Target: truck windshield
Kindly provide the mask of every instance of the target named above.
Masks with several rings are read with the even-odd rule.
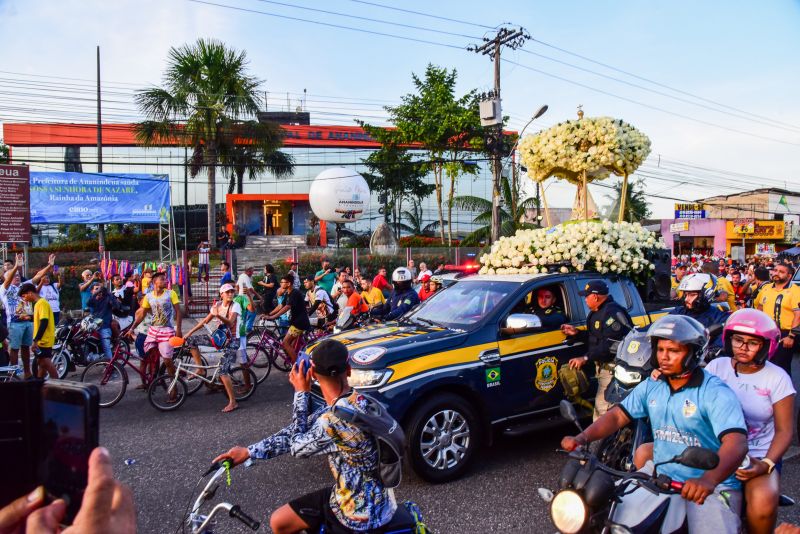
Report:
[[[519,283],[512,282],[490,281],[462,281],[436,293],[431,297],[419,308],[407,317],[411,321],[433,326],[440,326],[448,328],[467,329],[493,311],[511,293],[519,287]]]

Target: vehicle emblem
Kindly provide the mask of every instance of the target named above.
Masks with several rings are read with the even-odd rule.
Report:
[[[638,341],[631,341],[628,346],[627,351],[630,354],[635,354],[638,350],[640,346],[640,342]]]
[[[378,346],[374,346],[370,347],[366,347],[358,350],[353,353],[350,358],[353,362],[360,364],[370,364],[378,359],[386,352],[386,348]]]
[[[536,361],[536,370],[535,387],[544,392],[549,392],[555,385],[557,381],[557,359],[554,357],[545,357]]]
[[[493,367],[485,370],[485,377],[487,388],[499,386],[501,383],[501,371],[500,367]]]

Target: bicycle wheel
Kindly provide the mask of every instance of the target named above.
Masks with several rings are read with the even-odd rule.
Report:
[[[258,384],[256,376],[251,369],[243,367],[237,367],[232,369],[231,368],[230,377],[233,384],[234,396],[237,401],[247,400],[254,392]]]
[[[85,368],[81,376],[81,382],[92,384],[98,388],[100,397],[99,406],[106,408],[111,407],[118,403],[122,398],[126,391],[128,381],[127,372],[116,362],[98,361],[92,363]]]
[[[280,341],[273,340],[266,348],[267,353],[273,366],[277,369],[284,372],[290,372],[292,365],[292,363]]]
[[[263,382],[269,375],[272,367],[271,359],[265,350],[256,344],[247,346],[248,366],[254,373],[259,384]]]
[[[180,375],[186,384],[188,394],[191,395],[198,391],[203,386],[204,382],[201,378],[190,374],[189,370],[193,373],[200,374],[204,369],[186,368],[181,371]],[[175,362],[179,360],[186,364],[197,365],[189,351],[184,351],[176,357]],[[208,367],[208,362],[205,357],[201,355],[200,358],[203,366]]]
[[[185,401],[188,395],[185,381],[180,377],[176,378],[167,374],[162,374],[155,379],[151,384],[148,391],[148,398],[152,406],[161,411],[172,411],[178,409]]]

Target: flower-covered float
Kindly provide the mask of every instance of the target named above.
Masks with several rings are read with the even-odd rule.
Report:
[[[579,109],[578,120],[562,122],[546,130],[524,138],[519,145],[522,165],[526,167],[528,175],[539,185],[550,177],[566,180],[578,186],[578,199],[573,215],[576,220],[548,228],[518,230],[514,236],[500,238],[480,260],[482,274],[532,274],[559,271],[564,273],[587,271],[625,275],[639,281],[651,275],[654,265],[649,259],[651,250],[664,247],[663,241],[638,223],[630,223],[623,220],[628,176],[636,170],[650,153],[650,139],[625,121],[607,117],[587,118]],[[589,220],[589,201],[588,182],[607,178],[611,173],[623,176],[620,215],[618,222]]]

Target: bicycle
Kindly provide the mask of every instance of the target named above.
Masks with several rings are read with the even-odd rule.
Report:
[[[123,398],[130,382],[126,367],[131,369],[139,376],[143,389],[147,390],[157,376],[164,374],[166,367],[160,360],[160,356],[156,353],[152,355],[146,355],[144,359],[139,358],[138,354],[132,353],[126,344],[120,343],[115,346],[111,361],[105,360],[94,362],[87,366],[81,376],[81,382],[90,383],[96,385],[100,394],[100,407],[107,408],[114,406]],[[203,384],[190,377],[186,380],[191,383],[191,387],[187,386],[190,394],[195,392]],[[188,351],[182,351],[175,356],[174,360],[181,360],[192,359]],[[138,367],[131,362],[131,358],[142,363]],[[207,364],[206,359],[202,358],[203,363]]]
[[[248,359],[255,367],[263,368],[269,363],[277,369],[284,372],[289,372],[293,364],[283,345],[283,338],[280,334],[280,328],[275,324],[269,325],[262,323],[259,327],[258,341],[254,343],[249,341],[255,337],[250,335],[246,349]],[[299,354],[306,346],[326,336],[326,332],[316,329],[311,329],[298,338],[295,344],[295,353]],[[265,379],[269,372],[268,370],[265,375],[260,379],[259,383]]]
[[[222,358],[216,365],[199,365],[185,361],[185,359],[175,359],[175,375],[163,374],[156,377],[150,384],[148,390],[148,398],[152,406],[161,411],[173,411],[177,409],[183,404],[190,393],[187,380],[184,376],[196,381],[192,393],[205,383],[208,387],[219,388],[224,387],[219,374],[223,364]],[[258,383],[255,373],[247,367],[233,367],[230,372],[230,377],[233,384],[234,397],[238,401],[242,401],[251,397],[257,387]],[[211,378],[207,378],[208,370],[214,370]],[[198,370],[204,370],[204,374],[198,374]]]
[[[202,506],[216,495],[220,485],[220,480],[223,475],[227,475],[227,483],[229,487],[231,482],[230,474],[231,462],[227,459],[219,465],[215,464],[203,475],[204,477],[216,470],[195,501],[191,509],[185,516],[185,522],[192,534],[212,534],[213,530],[216,525],[215,516],[225,511],[229,516],[237,519],[253,531],[260,529],[260,523],[241,510],[239,506],[224,502],[218,503],[206,514],[199,512]],[[202,481],[201,477],[197,485]]]

